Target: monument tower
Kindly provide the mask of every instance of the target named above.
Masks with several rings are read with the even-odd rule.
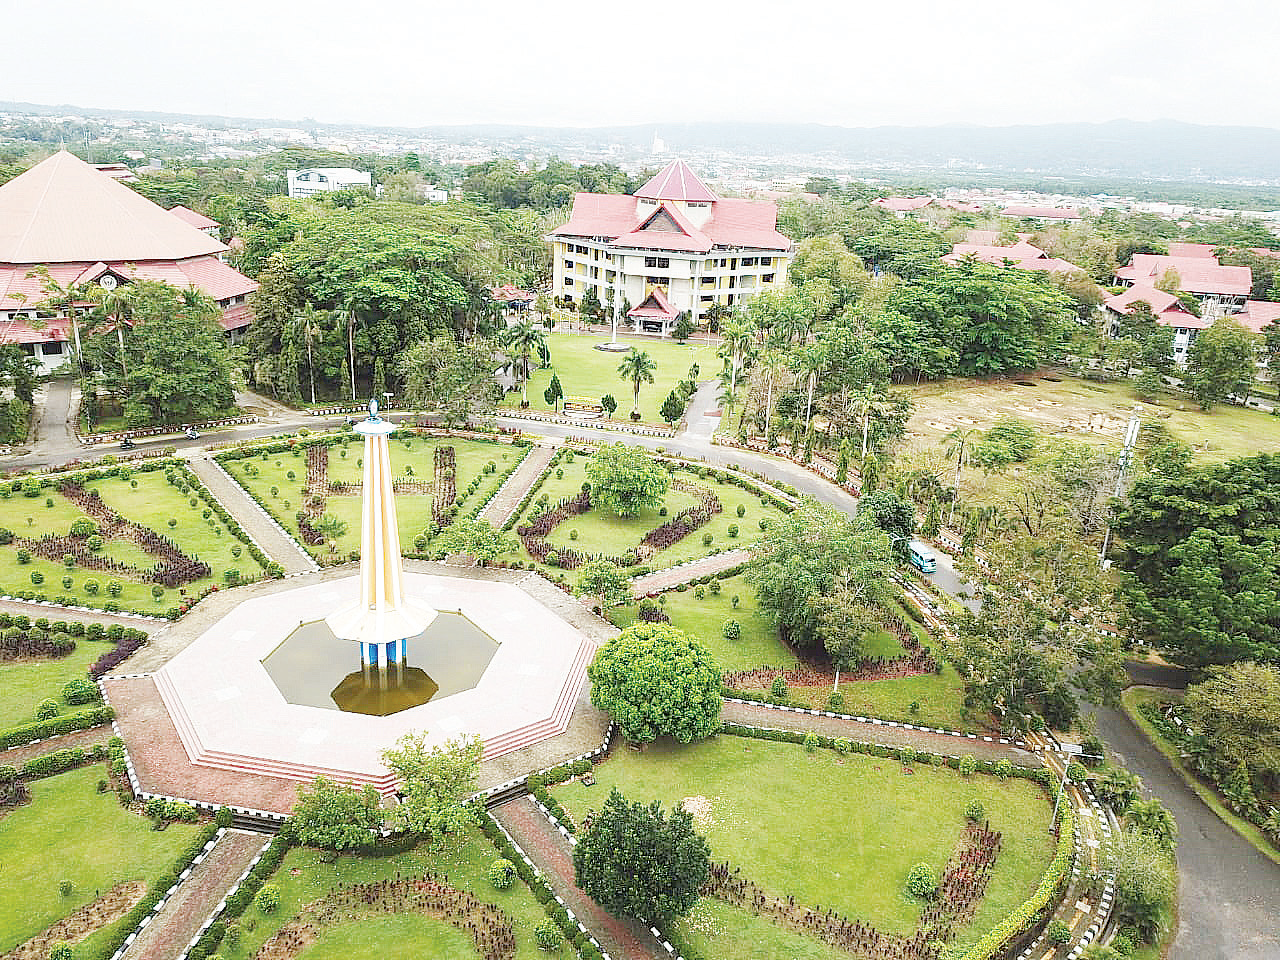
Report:
[[[325,621],[336,637],[359,644],[361,665],[368,671],[377,670],[385,681],[387,671],[399,671],[406,662],[408,640],[423,633],[437,616],[437,611],[427,604],[405,598],[401,554],[389,451],[389,436],[395,429],[395,425],[379,417],[376,399],[369,402],[369,418],[354,425],[354,430],[364,437],[362,527],[360,573],[360,599],[328,615]]]

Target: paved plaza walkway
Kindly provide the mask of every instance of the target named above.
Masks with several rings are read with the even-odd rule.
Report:
[[[640,597],[653,593],[658,593],[707,575],[713,575],[738,566],[750,559],[751,553],[745,549],[734,549],[641,576],[632,580],[633,596]]]
[[[496,528],[501,528],[511,517],[529,491],[538,480],[556,452],[554,447],[538,445],[529,449],[524,459],[479,515],[479,519],[487,521]]]

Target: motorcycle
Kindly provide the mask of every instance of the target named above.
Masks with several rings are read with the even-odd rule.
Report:
[[[120,449],[129,450],[135,447],[134,441],[128,437],[124,437],[120,443]]]

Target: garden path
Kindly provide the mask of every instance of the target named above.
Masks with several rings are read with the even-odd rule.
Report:
[[[529,491],[537,481],[549,464],[556,451],[552,446],[537,445],[529,449],[525,457],[516,469],[481,512],[478,518],[487,521],[495,528],[501,528],[511,517]]]
[[[280,564],[287,575],[308,572],[317,569],[317,564],[301,547],[267,516],[260,506],[215,462],[202,451],[192,451],[187,461],[192,471],[270,559]]]
[[[489,811],[505,829],[533,863],[565,904],[598,941],[602,950],[615,960],[656,960],[667,956],[650,933],[639,922],[617,919],[579,889],[575,884],[571,845],[526,796],[493,808]]]
[[[43,617],[52,620],[81,621],[87,623],[100,623],[108,626],[116,624],[128,628],[140,629],[152,636],[169,626],[169,622],[149,617],[144,617],[31,601],[0,599],[0,611],[15,615],[25,615],[35,620]]]
[[[105,744],[113,734],[110,724],[103,724],[98,726],[14,747],[8,750],[0,751],[0,766],[10,766],[18,768],[29,759],[59,750],[93,746],[100,743]]]
[[[640,597],[664,591],[704,576],[720,573],[738,566],[750,559],[750,551],[743,549],[733,549],[641,576],[632,581],[633,596]]]
[[[752,726],[814,733],[897,747],[910,747],[914,749],[949,755],[971,755],[980,760],[1008,759],[1015,764],[1027,767],[1042,767],[1040,757],[1034,752],[1008,742],[1000,743],[999,738],[937,731],[889,721],[876,721],[824,716],[804,710],[794,710],[766,704],[726,701],[721,712],[722,720]]]
[[[232,887],[248,868],[253,860],[271,840],[262,834],[229,828],[221,837],[200,863],[196,864],[170,897],[142,930],[122,955],[122,960],[172,960],[182,954],[199,932],[206,919],[231,891]]]

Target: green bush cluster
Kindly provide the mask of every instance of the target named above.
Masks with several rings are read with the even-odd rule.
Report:
[[[107,756],[107,748],[104,744],[88,748],[65,748],[31,758],[24,762],[19,772],[24,779],[30,780],[54,775],[78,767],[87,763],[104,760]]]
[[[503,858],[499,858],[492,863],[487,874],[490,882],[496,890],[508,890],[512,885],[516,877],[516,870],[514,865],[509,861]]]
[[[9,729],[0,733],[0,749],[7,749],[34,741],[94,727],[114,719],[116,713],[109,707],[104,706],[47,720],[29,722]]]

